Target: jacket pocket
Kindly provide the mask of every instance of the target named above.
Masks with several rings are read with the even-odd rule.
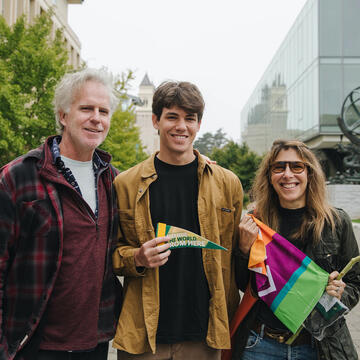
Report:
[[[55,230],[56,226],[55,222],[56,216],[49,200],[34,200],[36,201],[24,202],[20,205],[19,214],[21,220],[20,221],[19,238],[18,247],[28,247],[26,246],[39,247],[39,251],[42,251],[45,245],[44,241],[48,239],[51,231]],[[30,241],[20,241],[25,239]]]
[[[358,359],[356,350],[346,323],[344,319],[340,319],[330,327],[336,330],[330,336],[326,336],[320,343],[320,346],[322,354],[321,359],[334,360],[356,360]]]
[[[335,252],[327,252],[325,253],[318,253],[314,254],[314,260],[316,263],[318,265],[323,269],[329,273],[330,273],[336,270],[340,272],[342,269],[342,261],[339,255]]]
[[[230,250],[232,246],[232,241],[234,229],[234,218],[235,208],[233,207],[222,206],[217,208],[217,214],[218,226],[220,238],[220,244]]]
[[[137,239],[138,239],[136,231],[135,222],[135,213],[134,209],[129,209],[127,210],[119,210],[119,221],[121,232],[124,238],[129,242],[134,243],[132,242],[138,243]]]

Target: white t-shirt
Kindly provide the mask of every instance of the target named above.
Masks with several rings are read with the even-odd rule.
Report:
[[[95,214],[96,206],[95,179],[93,164],[93,160],[83,162],[71,159],[61,155],[61,159],[62,159],[66,167],[70,169],[76,180],[78,184],[84,199],[88,204]]]

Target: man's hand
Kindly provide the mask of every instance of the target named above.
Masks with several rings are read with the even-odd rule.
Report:
[[[343,292],[346,285],[342,280],[336,280],[336,279],[339,274],[336,270],[329,275],[329,277],[328,284],[326,288],[326,292],[330,295],[335,297],[339,299],[340,301]]]
[[[258,227],[253,219],[249,215],[245,215],[241,220],[239,226],[239,248],[243,254],[248,255],[250,251],[250,249],[252,245],[255,241],[257,237],[258,233]]]
[[[169,248],[170,246],[168,237],[159,237],[153,239],[146,242],[136,251],[134,256],[135,260],[135,265],[138,267],[153,268],[158,267],[163,265],[167,262],[171,252]]]

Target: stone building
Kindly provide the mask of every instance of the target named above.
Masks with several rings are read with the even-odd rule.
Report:
[[[152,123],[152,100],[155,88],[146,73],[139,87],[138,97],[140,98],[141,104],[136,106],[136,124],[140,130],[140,138],[143,146],[146,146],[145,151],[149,154],[151,154],[160,148],[160,139],[156,129],[154,129]]]
[[[53,16],[54,30],[59,28],[63,29],[64,40],[69,54],[69,65],[72,65],[75,69],[79,67],[81,63],[80,50],[81,52],[81,44],[78,38],[68,24],[68,4],[82,4],[83,0],[0,0],[0,13],[9,25],[13,25],[16,21],[18,17],[24,14],[30,23],[35,17],[52,8],[54,12]]]
[[[340,160],[334,148],[338,142],[348,143],[337,123],[343,101],[352,90],[360,85],[360,28],[358,24],[358,15],[360,11],[360,0],[308,0],[305,4],[287,35],[267,67],[241,112],[241,140],[247,142],[250,148],[260,154],[268,151],[274,139],[281,138],[285,139],[296,138],[304,142],[311,148],[315,150],[327,173],[331,174],[338,170]]]

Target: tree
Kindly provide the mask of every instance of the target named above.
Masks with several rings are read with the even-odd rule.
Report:
[[[115,87],[120,97],[120,104],[119,106],[112,116],[110,130],[108,135],[101,147],[112,155],[112,164],[121,171],[125,170],[135,165],[141,161],[147,158],[147,154],[145,153],[140,139],[139,130],[135,124],[135,113],[132,105],[128,106],[126,104],[128,100],[127,94],[129,89],[129,84],[133,77],[133,72],[129,70],[126,72],[122,73],[115,83]]]
[[[67,65],[68,54],[62,38],[62,33],[59,29],[53,36],[52,29],[51,13],[44,13],[31,24],[27,24],[24,17],[19,18],[12,28],[7,25],[4,19],[0,15],[0,166],[38,146],[44,141],[46,137],[55,133],[56,129],[52,103],[56,85],[60,79],[69,69]],[[115,86],[121,100],[120,106],[113,115],[112,122],[109,134],[102,147],[113,155],[113,164],[121,170],[125,170],[147,157],[141,144],[138,130],[135,125],[135,115],[132,107],[125,107],[129,83],[133,78],[132,72],[128,71],[121,74],[116,80]]]
[[[110,131],[105,141],[101,147],[112,155],[112,164],[121,171],[125,170],[135,165],[141,161],[147,158],[147,156],[142,147],[139,135],[139,130],[135,125],[135,114],[131,108],[124,111],[119,107],[112,116]]]
[[[0,166],[16,157],[39,145],[49,135],[55,133],[55,123],[52,102],[56,83],[64,74],[68,70],[67,63],[68,54],[62,38],[62,30],[57,30],[53,36],[52,29],[51,13],[44,13],[35,19],[33,24],[27,24],[24,17],[20,17],[16,22],[13,27],[9,27],[2,16],[0,16],[0,144]]]
[[[214,149],[210,155],[211,159],[216,161],[219,165],[224,167],[234,172],[240,179],[245,193],[247,193],[250,189],[258,167],[260,163],[262,158],[255,153],[251,151],[246,143],[239,145],[233,141],[229,141],[223,148],[219,149]]]
[[[201,153],[205,155],[209,155],[215,148],[222,148],[229,141],[226,137],[226,135],[222,130],[221,128],[217,130],[215,134],[209,133],[211,132],[206,132],[203,136],[199,137],[194,143],[194,148],[196,148]]]

